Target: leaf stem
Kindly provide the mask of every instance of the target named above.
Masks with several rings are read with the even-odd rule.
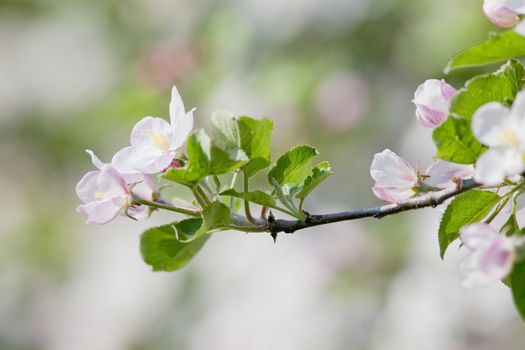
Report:
[[[244,207],[246,218],[252,223],[254,223],[254,219],[251,213],[250,208],[249,202],[245,197],[244,199]],[[249,191],[249,179],[245,171],[243,171],[243,175],[244,193],[248,193]]]
[[[187,208],[183,208],[167,204],[159,203],[160,202],[155,202],[143,199],[134,196],[133,201],[132,199],[133,204],[144,205],[155,208],[171,211],[195,217],[199,217],[201,214],[201,212],[197,210]]]

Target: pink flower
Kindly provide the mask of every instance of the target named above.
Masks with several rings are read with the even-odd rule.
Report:
[[[387,148],[383,152],[375,154],[370,171],[371,177],[376,181],[372,189],[374,194],[381,199],[390,202],[398,202],[409,198],[414,195],[414,188],[418,183],[418,178],[415,170],[407,161],[401,158]]]
[[[139,121],[133,128],[130,139],[131,146],[121,149],[113,158],[112,163],[117,167],[129,167],[146,174],[160,173],[170,165],[177,149],[183,146],[193,127],[193,110],[186,113],[184,105],[179,93],[175,86],[172,88],[172,97],[169,108],[170,120],[170,125],[164,119],[155,117],[146,117]]]
[[[425,174],[428,178],[424,180],[424,184],[434,187],[443,189],[457,186],[457,181],[471,178],[474,174],[474,167],[471,165],[459,164],[437,159],[427,168]]]
[[[516,25],[518,21],[518,13],[509,6],[510,1],[506,0],[485,0],[483,6],[483,11],[487,18],[495,25],[501,28],[510,28]]]
[[[492,102],[484,105],[477,110],[474,115],[472,121],[472,130],[474,135],[480,142],[489,147],[489,149],[479,157],[476,163],[476,172],[474,178],[477,182],[487,185],[496,185],[502,182],[507,177],[521,174],[525,169],[523,158],[525,151],[525,92],[518,93],[511,109],[497,102]]]
[[[460,265],[460,274],[462,275],[463,283],[466,287],[471,287],[503,279],[511,272],[516,255],[515,244],[514,239],[501,234],[485,223],[477,223],[461,228],[460,238],[464,246],[471,250],[472,254],[465,258]]]
[[[399,202],[411,198],[416,192],[417,187],[420,187],[422,181],[427,186],[443,189],[456,186],[456,181],[471,178],[474,172],[473,166],[469,165],[457,164],[441,160],[434,161],[427,169],[420,179],[418,173],[408,162],[391,151],[387,149],[382,152],[375,154],[370,171],[371,177],[376,181],[372,189],[377,198],[390,202]]]
[[[130,204],[132,197],[130,186],[134,184],[133,189],[133,193],[145,199],[151,200],[154,186],[150,178],[137,173],[125,175],[121,174],[114,165],[102,163],[92,151],[87,150],[86,152],[91,155],[93,164],[100,170],[88,172],[80,181],[76,187],[77,196],[85,203],[77,207],[77,212],[83,213],[88,216],[87,224],[104,224],[112,220]],[[147,208],[143,206],[129,208],[128,213],[137,219],[147,216]],[[141,181],[136,183],[137,178]]]
[[[448,84],[443,80],[431,79],[427,80],[416,89],[412,102],[416,105],[416,116],[418,120],[424,127],[435,128],[448,118],[449,111],[451,100],[456,91],[452,86]]]

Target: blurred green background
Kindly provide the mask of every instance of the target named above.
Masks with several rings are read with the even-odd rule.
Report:
[[[171,86],[176,83],[188,108],[196,106],[196,126],[206,128],[211,113],[216,107],[255,117],[268,116],[275,120],[274,155],[300,143],[314,144],[336,172],[306,203],[305,209],[319,213],[379,204],[370,189],[372,183],[368,171],[374,153],[387,147],[425,168],[435,154],[429,131],[416,123],[411,98],[416,87],[427,78],[440,78],[447,60],[459,50],[484,38],[491,27],[481,12],[482,0],[219,0],[0,0],[0,179],[3,183],[0,218],[0,349],[105,350],[138,349],[451,349],[456,350],[523,349],[525,334],[506,287],[499,283],[474,290],[462,289],[456,267],[464,253],[452,248],[443,263],[439,258],[437,243],[438,210],[425,210],[382,219],[342,223],[280,236],[275,245],[269,237],[231,232],[218,233],[183,272],[153,274],[140,258],[139,235],[146,227],[168,222],[173,218],[161,212],[140,223],[121,218],[105,226],[85,226],[83,217],[73,211],[78,202],[73,186],[92,167],[84,149],[91,148],[106,162],[121,147],[127,145],[131,126],[145,115],[166,116]],[[446,78],[458,88],[471,72],[463,71]]]

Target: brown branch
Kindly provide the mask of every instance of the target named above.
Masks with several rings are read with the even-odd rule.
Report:
[[[473,180],[465,180],[460,182],[456,188],[432,192],[412,198],[402,202],[384,205],[382,206],[330,214],[318,215],[314,215],[308,214],[304,221],[298,220],[286,220],[280,219],[268,222],[267,229],[273,236],[280,232],[292,233],[298,230],[320,225],[369,217],[379,218],[405,211],[429,207],[435,207],[441,204],[448,199],[471,189],[482,186]]]

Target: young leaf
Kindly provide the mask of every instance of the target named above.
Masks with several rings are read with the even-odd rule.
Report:
[[[441,159],[456,163],[465,164],[471,164],[475,163],[478,157],[486,148],[474,136],[471,130],[470,121],[463,118],[459,118],[449,117],[443,124],[434,130],[433,135],[433,140],[437,148],[437,157]]]
[[[440,126],[433,131],[433,139],[438,149],[438,158],[456,163],[471,164],[475,162],[477,158],[486,148],[473,136],[470,124],[471,119],[478,108],[489,102],[496,101],[501,103],[508,104],[513,100],[517,92],[523,87],[525,72],[523,65],[518,60],[511,60],[501,67],[497,72],[476,77],[467,82],[465,87],[458,92],[453,98],[450,109],[451,116]]]
[[[177,270],[186,265],[205,244],[211,235],[205,235],[197,239],[190,242],[182,242],[178,240],[175,231],[174,225],[164,225],[146,230],[141,237],[141,253],[145,262],[153,267],[153,271],[172,271]]]
[[[517,58],[525,55],[525,37],[521,36],[512,29],[496,33],[491,33],[488,39],[484,42],[469,48],[461,52],[452,58],[445,69],[445,73],[447,74],[454,69],[475,66],[487,65],[512,58]]]
[[[218,175],[228,173],[240,168],[248,162],[249,160],[243,150],[239,149],[233,149],[225,150],[220,148],[215,145],[211,145],[211,155],[210,174],[214,175]]]
[[[191,135],[188,139],[186,146],[188,155],[188,162],[183,168],[170,168],[163,177],[168,180],[183,184],[187,186],[193,186],[210,173],[211,141],[207,134],[203,130],[199,130]]]
[[[518,91],[520,91],[524,83],[525,69],[521,63],[517,60],[510,60],[505,64],[496,72],[479,76],[468,81],[465,85],[454,97],[451,103],[450,114],[470,120],[478,108],[489,102],[496,101],[505,104],[510,104],[514,99]]]
[[[451,242],[458,238],[460,229],[466,225],[478,222],[485,218],[492,209],[501,199],[496,193],[478,190],[472,190],[457,196],[447,207],[441,219],[438,235],[439,236],[440,254],[442,259],[446,251]]]
[[[230,189],[220,193],[220,195],[227,196],[231,196],[237,198],[243,199],[266,207],[273,208],[277,207],[275,200],[272,196],[266,193],[259,190],[252,192],[238,192],[234,189]]]
[[[510,281],[511,289],[515,305],[519,313],[523,320],[525,320],[525,262],[521,262],[514,265],[513,269],[510,276]]]
[[[254,175],[259,171],[267,167],[271,164],[271,156],[270,152],[271,140],[271,132],[273,128],[273,123],[269,118],[264,118],[259,120],[244,116],[239,118],[238,123],[240,133],[241,147],[250,159],[249,163],[244,166],[243,170],[246,176],[250,177]]]
[[[322,162],[313,167],[312,174],[307,177],[299,193],[297,193],[295,197],[301,199],[305,198],[322,182],[329,176],[334,173],[333,172],[328,162]]]
[[[297,213],[293,216],[300,218],[302,217],[302,213],[298,213],[300,212],[294,203],[292,196],[290,194],[289,185],[281,186],[275,178],[270,178],[270,182],[274,188],[276,196],[282,204],[293,213]],[[295,189],[295,184],[294,187]]]
[[[280,157],[277,162],[268,174],[268,182],[273,185],[273,178],[279,185],[298,185],[302,183],[310,173],[311,169],[310,159],[319,153],[312,146],[302,145],[294,148]]]
[[[239,126],[233,113],[225,110],[215,110],[211,117],[211,134],[215,144],[219,147],[225,150],[234,149],[239,149],[241,145],[240,140]]]
[[[215,201],[205,208],[202,214],[203,218],[194,218],[186,219],[174,224],[176,231],[177,239],[181,242],[187,243],[196,240],[205,235],[208,234],[225,229],[228,225],[230,221],[230,209],[222,203]]]

